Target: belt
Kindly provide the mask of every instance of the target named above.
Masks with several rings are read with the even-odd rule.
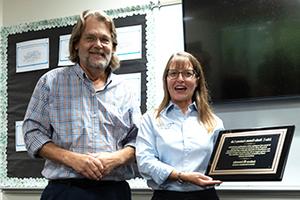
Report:
[[[180,199],[180,200],[191,199],[199,199],[200,197],[204,199],[219,199],[217,198],[207,198],[210,197],[215,197],[216,192],[214,188],[212,188],[208,189],[195,191],[178,191],[160,190],[154,190],[154,196],[158,197],[162,199],[171,199],[175,200]]]
[[[127,181],[101,181],[86,179],[78,179],[75,178],[71,179],[59,179],[49,180],[49,184],[62,184],[70,186],[74,186],[83,188],[98,187],[105,187],[114,186],[120,184],[125,184],[123,183]]]

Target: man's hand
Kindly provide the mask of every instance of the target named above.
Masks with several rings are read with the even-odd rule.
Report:
[[[102,153],[92,154],[92,156],[93,156],[101,163],[103,167],[102,174],[103,176],[107,175],[115,168],[121,165],[122,163],[121,159],[118,157],[116,152],[111,153],[107,152],[100,152]]]
[[[125,148],[115,152],[103,152],[92,154],[89,155],[96,157],[102,164],[103,168],[102,172],[101,172],[103,176],[110,174],[112,170],[120,166],[128,163],[134,160],[134,156],[135,152],[134,148],[130,147],[125,147]]]
[[[73,158],[69,160],[69,165],[78,173],[89,179],[98,180],[100,180],[104,175],[104,167],[100,160],[91,155],[81,154],[77,153],[73,153],[72,157]]]
[[[82,154],[70,151],[62,148],[58,146],[51,142],[49,142],[44,145],[39,152],[40,156],[58,163],[62,164],[71,168],[83,176],[89,179],[98,180],[102,178],[103,176],[104,167],[100,160],[91,155]]]

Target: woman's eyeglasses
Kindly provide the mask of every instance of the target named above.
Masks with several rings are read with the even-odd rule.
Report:
[[[179,76],[180,73],[184,80],[185,79],[189,79],[194,78],[196,74],[194,70],[186,70],[182,71],[174,70],[169,70],[167,74],[167,77],[171,79],[177,79]]]

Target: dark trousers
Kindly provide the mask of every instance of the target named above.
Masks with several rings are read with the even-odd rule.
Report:
[[[84,179],[66,179],[64,180],[57,180],[49,181],[49,183],[44,190],[41,197],[41,200],[131,200],[131,191],[129,185],[126,181],[95,181]]]
[[[211,189],[203,190],[199,191],[185,192],[172,191],[162,190],[155,190],[154,192],[151,200],[219,200],[218,196],[215,189],[213,188]]]

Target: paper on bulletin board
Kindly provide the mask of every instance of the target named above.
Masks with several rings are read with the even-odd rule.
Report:
[[[133,25],[135,26],[131,26],[116,28],[116,30],[118,37],[118,44],[116,53],[118,57],[120,60],[124,60],[141,59],[142,57],[142,26],[140,25]]]
[[[125,79],[128,84],[131,91],[133,91],[134,94],[133,94],[135,105],[141,105],[141,73],[129,73],[127,74],[121,74],[117,75],[120,76]]]
[[[15,124],[15,146],[16,152],[25,151],[27,151],[25,145],[24,138],[22,130],[23,121],[16,121]]]
[[[59,55],[58,66],[65,66],[74,65],[74,63],[70,61],[69,56],[69,42],[71,35],[72,34],[67,34],[69,35],[61,35],[59,39]]]
[[[16,73],[23,72],[38,70],[49,68],[49,38],[42,38],[44,39],[39,39],[26,41],[24,42],[20,42],[16,44]]]

